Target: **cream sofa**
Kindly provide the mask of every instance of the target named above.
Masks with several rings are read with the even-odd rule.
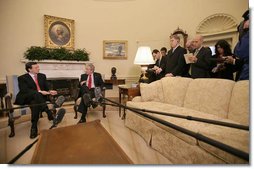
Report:
[[[218,79],[194,79],[178,77],[171,78],[166,77],[158,81],[148,84],[140,84],[140,88],[141,96],[136,97],[131,101],[127,102],[127,106],[131,107],[183,115],[215,120],[249,126],[249,81],[243,81],[235,82],[230,80]],[[249,162],[204,142],[171,128],[165,126],[128,110],[126,112],[125,126],[133,130],[143,137],[147,144],[162,154],[174,164],[221,164],[225,163],[248,164]],[[223,143],[249,154],[249,131],[232,128],[178,118],[155,114],[149,114],[153,116],[169,122]]]

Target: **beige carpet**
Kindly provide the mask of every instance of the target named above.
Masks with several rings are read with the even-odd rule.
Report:
[[[117,107],[107,106],[106,111],[107,118],[102,118],[102,113],[100,110],[94,109],[89,110],[87,117],[88,122],[96,120],[101,120],[101,124],[114,139],[131,160],[135,164],[173,164],[155,150],[151,149],[139,135],[125,127],[124,122],[119,115]],[[25,121],[15,126],[16,134],[14,138],[9,138],[8,135],[10,131],[9,127],[7,127],[0,129],[0,163],[6,163],[12,159],[28,145],[32,143],[36,139],[31,139],[29,138],[31,123],[30,121]],[[74,119],[74,114],[72,106],[66,108],[67,112],[64,117],[63,121],[58,125],[57,129],[63,127],[67,126],[76,125],[80,118],[80,114],[78,114],[78,119]],[[36,144],[31,149],[20,158],[15,164],[30,164],[35,150]],[[48,130],[52,124],[52,122],[49,122],[45,114],[44,113],[44,117],[39,120],[38,128],[40,133],[44,130]]]
[[[32,160],[31,164],[133,164],[129,158],[115,141],[105,128],[101,125],[100,120],[96,120],[91,122],[59,128],[51,130],[46,130],[42,131],[34,154]]]

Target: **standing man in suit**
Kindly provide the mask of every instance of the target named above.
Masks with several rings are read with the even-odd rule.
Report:
[[[210,48],[207,48],[203,47],[203,37],[200,35],[196,35],[196,36],[193,40],[193,45],[195,49],[194,52],[193,56],[188,59],[192,62],[190,66],[190,71],[191,78],[209,78],[210,76],[211,65],[210,62],[212,55]]]
[[[85,123],[86,121],[87,108],[89,107],[91,102],[92,98],[95,98],[95,91],[94,93],[95,87],[99,87],[102,89],[104,85],[104,83],[102,79],[101,74],[99,73],[94,72],[95,68],[93,64],[92,63],[88,63],[85,67],[85,74],[82,74],[80,80],[80,91],[79,96],[81,97],[81,101],[78,108],[78,112],[82,113],[81,119],[80,119],[78,123]],[[94,107],[96,106],[93,102],[92,105]]]
[[[18,77],[19,89],[20,90],[18,93],[14,104],[22,105],[29,104],[41,104],[46,103],[47,97],[49,95],[56,95],[57,91],[53,90],[49,90],[46,79],[46,75],[41,73],[39,73],[39,65],[35,62],[30,62],[26,63],[25,68],[28,73],[25,74]],[[37,123],[39,119],[39,114],[44,111],[47,113],[48,117],[49,120],[53,120],[53,116],[51,111],[48,108],[46,104],[44,105],[30,107],[31,109],[31,116],[32,114],[31,120],[32,124],[31,128],[30,137],[31,139],[37,137],[38,134]]]
[[[169,52],[168,53],[166,60],[165,76],[167,77],[182,76],[184,75],[184,68],[186,65],[184,57],[185,52],[186,54],[186,49],[180,46],[180,37],[176,35],[172,35],[170,38],[170,42],[171,48]]]

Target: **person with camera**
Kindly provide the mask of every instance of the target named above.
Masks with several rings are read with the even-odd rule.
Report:
[[[232,51],[229,43],[225,40],[219,40],[215,45],[215,55],[212,56],[211,61],[212,66],[211,75],[212,78],[221,78],[225,79],[234,80],[233,74],[234,72],[234,67],[232,64],[226,63],[227,56],[232,55]]]
[[[96,92],[95,94],[95,90],[98,86],[101,90],[103,88],[104,84],[102,77],[100,73],[94,72],[95,68],[93,64],[92,63],[88,63],[85,67],[85,74],[82,74],[80,79],[80,83],[79,85],[80,89],[79,96],[81,97],[81,101],[78,107],[78,112],[82,113],[81,119],[80,119],[78,123],[85,123],[86,121],[86,116],[88,107],[92,106],[94,109],[97,105],[97,103],[93,102]]]
[[[227,57],[226,62],[227,63],[234,65],[234,66],[238,71],[236,75],[236,81],[241,80],[249,80],[249,23],[250,25],[249,16],[249,10],[248,10],[241,16],[245,19],[239,24],[238,28],[239,36],[239,41],[235,47],[234,52],[234,56],[236,56],[237,57],[229,56]]]

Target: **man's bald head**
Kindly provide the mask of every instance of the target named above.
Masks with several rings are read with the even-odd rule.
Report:
[[[193,45],[195,49],[199,49],[202,45],[203,44],[203,40],[204,40],[202,35],[196,35],[193,40]]]

